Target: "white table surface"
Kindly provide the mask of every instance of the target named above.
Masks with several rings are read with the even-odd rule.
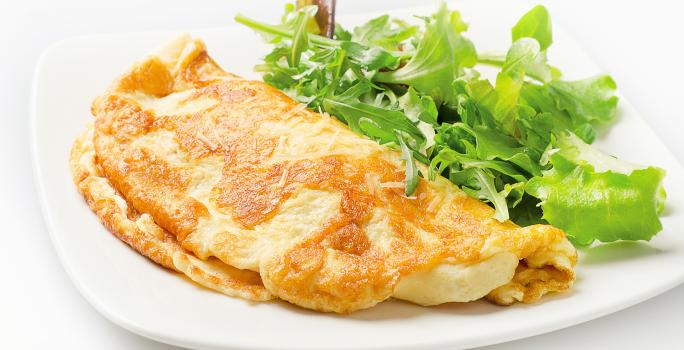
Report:
[[[39,55],[51,43],[67,36],[128,31],[167,30],[229,25],[237,11],[272,20],[280,14],[283,1],[121,0],[107,2],[92,0],[0,0],[0,165],[0,265],[2,272],[0,283],[0,349],[167,349],[172,347],[126,332],[101,316],[79,295],[60,265],[43,223],[33,182],[28,142],[28,104],[33,72]],[[679,159],[684,162],[684,40],[683,1],[602,1],[598,0],[540,1],[550,9],[554,22],[561,23],[584,47],[601,67],[615,78],[623,94],[628,97]],[[550,334],[493,346],[487,349],[575,349],[618,348],[625,349],[658,348],[667,349],[684,348],[684,285],[649,301],[609,316]],[[384,7],[424,4],[428,1],[412,0],[379,1],[365,0],[338,0],[338,14],[380,10]]]

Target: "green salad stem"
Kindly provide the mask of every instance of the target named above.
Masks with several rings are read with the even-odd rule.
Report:
[[[253,20],[240,14],[239,14],[233,19],[238,23],[242,24],[259,32],[290,39],[294,37],[294,31],[285,27],[277,25],[270,25]],[[332,47],[341,45],[339,41],[318,35],[309,33],[308,36],[310,41],[317,45],[324,46],[328,46]]]

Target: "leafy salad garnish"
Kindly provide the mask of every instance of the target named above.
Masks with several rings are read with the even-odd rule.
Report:
[[[316,35],[317,28],[313,19],[317,8],[310,6],[296,10],[289,4],[280,24],[270,26],[239,15],[235,20],[259,32],[275,47],[256,68],[267,82],[310,108],[334,115],[353,130],[400,152],[406,164],[405,195],[410,197],[416,189],[420,176],[432,181],[436,176],[444,176],[471,195],[495,207],[495,218],[502,221],[509,219],[521,225],[549,223],[564,230],[575,245],[586,246],[595,241],[648,240],[662,229],[659,218],[663,209],[665,193],[661,183],[665,173],[661,168],[636,166],[617,159],[590,146],[596,137],[596,128],[614,121],[617,109],[616,84],[609,75],[601,75],[575,81],[561,80],[561,71],[547,62],[547,52],[553,41],[550,17],[544,6],[536,6],[522,17],[512,29],[512,43],[506,54],[478,54],[473,43],[464,35],[468,28],[459,13],[442,4],[432,16],[419,18],[421,23],[416,25],[386,16],[377,17],[349,31],[337,25],[333,39]],[[500,67],[494,83],[482,77],[476,68],[479,63]],[[428,174],[420,172],[416,162],[428,165]]]

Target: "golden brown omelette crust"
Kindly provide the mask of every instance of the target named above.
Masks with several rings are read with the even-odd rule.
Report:
[[[93,130],[91,125],[87,131],[77,138],[71,150],[70,165],[74,182],[89,206],[97,215],[110,232],[142,254],[157,263],[171,270],[183,273],[196,282],[206,287],[217,290],[229,295],[256,301],[270,300],[273,296],[265,289],[258,274],[252,271],[238,269],[217,260],[202,261],[182,249],[175,237],[165,230],[156,225],[149,215],[140,213],[124,203],[127,203],[102,174],[101,169],[97,163],[92,141]]]
[[[262,82],[245,80],[224,72],[207,54],[202,42],[182,39],[175,47],[138,64],[93,103],[92,111],[96,118],[94,140],[98,163],[107,179],[137,212],[149,214],[160,227],[172,236],[174,247],[179,245],[198,256],[203,246],[190,238],[197,233],[200,222],[214,216],[226,215],[236,224],[213,238],[220,243],[214,255],[226,264],[257,271],[269,293],[302,306],[324,311],[347,312],[371,306],[390,297],[394,287],[404,275],[427,269],[446,260],[459,264],[474,264],[491,256],[487,247],[494,242],[497,249],[514,252],[521,260],[534,256],[550,246],[565,241],[563,232],[549,225],[520,228],[511,222],[499,222],[491,218],[493,210],[485,204],[462,193],[456,186],[441,178],[431,184],[421,179],[415,197],[407,198],[397,186],[375,186],[403,182],[404,174],[396,152],[355,135],[353,139],[365,151],[357,155],[336,150],[335,136],[348,137],[353,133],[340,122],[305,109],[278,90]],[[259,238],[247,234],[280,215],[283,204],[304,188],[340,194],[339,213],[315,232],[282,249],[262,250],[258,264],[246,265],[231,252],[240,245],[255,245]],[[520,265],[513,281],[490,295],[490,299],[503,304],[519,301],[532,302],[548,292],[567,289],[574,279],[575,255],[567,262],[538,266]],[[336,131],[330,142],[332,149],[316,156],[285,158],[276,156],[285,138],[295,134],[264,135],[263,130],[271,125],[290,121],[313,126],[323,122]],[[220,178],[212,187],[209,195],[210,207],[188,194],[208,181],[196,179],[195,171],[216,159],[222,162]],[[387,250],[380,249],[369,240],[366,229],[377,210],[382,212],[393,237]],[[168,151],[156,151],[139,145],[139,141],[160,133],[173,134],[173,142]],[[167,256],[129,239],[129,244],[158,263],[174,269]],[[158,104],[173,98],[178,107],[161,114]],[[118,233],[107,215],[99,215],[111,231]],[[511,298],[503,289],[518,291],[518,297]]]

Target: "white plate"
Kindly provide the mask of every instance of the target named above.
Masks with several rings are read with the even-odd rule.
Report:
[[[501,307],[482,302],[425,308],[397,301],[386,302],[374,308],[345,316],[315,313],[279,302],[252,304],[201,288],[152,263],[109,234],[87,207],[71,182],[67,161],[71,142],[91,118],[89,108],[92,99],[135,60],[175,37],[177,33],[145,33],[72,38],[58,43],[45,52],[36,71],[32,103],[32,143],[36,181],[42,201],[42,206],[52,239],[66,270],[82,294],[96,309],[120,326],[153,339],[181,346],[202,348],[343,349],[400,349],[479,346],[535,335],[579,323],[617,311],[666,291],[684,280],[684,191],[678,181],[684,178],[684,170],[624,97],[620,100],[620,121],[597,142],[605,150],[633,161],[661,166],[668,171],[665,183],[669,196],[663,223],[665,228],[651,243],[611,244],[583,252],[577,270],[578,278],[572,292],[548,297],[538,304]],[[206,41],[211,54],[228,71],[256,78],[251,68],[268,49],[255,34],[246,28],[234,27],[191,32]],[[457,6],[471,25],[469,35],[481,50],[507,48],[510,40],[509,29],[526,9],[515,2],[500,2],[495,9],[476,1],[459,1]],[[571,79],[598,73],[597,69],[573,40],[556,27],[550,59]],[[430,13],[432,7],[389,12],[401,16]],[[338,19],[348,26],[370,16]]]

